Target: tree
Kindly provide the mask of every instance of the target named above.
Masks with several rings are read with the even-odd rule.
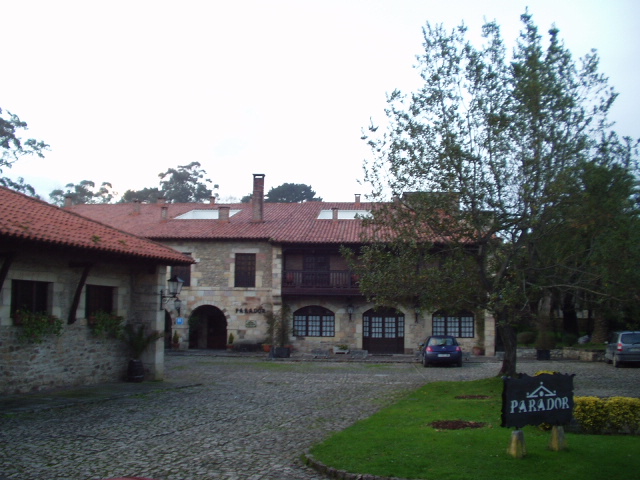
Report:
[[[206,172],[201,168],[200,162],[193,162],[190,164],[169,169],[165,172],[159,174],[160,182],[160,189],[167,201],[175,203],[201,202],[210,199],[213,191],[207,188],[206,184],[212,181],[205,178]]]
[[[97,190],[95,183],[89,180],[84,180],[77,184],[70,183],[65,186],[66,190],[58,189],[52,191],[49,195],[52,203],[59,206],[63,206],[67,197],[71,199],[72,204],[93,204],[108,203],[112,201],[114,197],[112,186],[109,182],[103,182]]]
[[[147,203],[157,203],[158,198],[163,196],[159,189],[156,186],[151,188],[144,188],[141,190],[136,191],[132,190],[127,190],[123,195],[118,201],[118,203],[128,203],[136,201]]]
[[[301,203],[307,201],[322,201],[322,198],[316,197],[316,193],[311,186],[304,184],[285,183],[279,186],[271,188],[267,194],[264,202],[277,203]]]
[[[560,228],[589,165],[599,162],[604,169],[620,168],[628,173],[635,172],[635,163],[623,156],[623,143],[608,128],[607,114],[617,95],[598,71],[598,56],[590,52],[578,67],[558,37],[558,29],[549,30],[546,50],[530,15],[523,14],[523,27],[512,57],[508,58],[498,25],[487,22],[483,27],[484,44],[478,49],[467,40],[464,25],[447,33],[443,27],[427,25],[424,30],[424,53],[417,58],[424,86],[409,96],[395,90],[388,98],[388,129],[382,130],[372,124],[363,138],[371,146],[373,157],[365,163],[365,179],[373,186],[373,200],[382,201],[393,195],[397,201],[381,203],[370,218],[360,266],[361,289],[377,303],[392,302],[423,308],[461,308],[475,303],[474,310],[486,310],[494,316],[506,350],[500,374],[516,373],[516,324],[526,318],[537,317],[541,325],[549,314],[549,296],[556,290],[571,285],[573,292],[595,289],[602,295],[607,295],[595,277],[582,276],[584,283],[571,278],[570,260],[559,255],[546,256],[557,248],[562,238]],[[636,143],[631,145],[631,157],[637,158]],[[407,287],[398,291],[396,281]],[[592,220],[594,213],[581,211]]]
[[[0,173],[6,168],[10,168],[14,162],[24,156],[33,155],[43,158],[43,151],[50,147],[46,143],[32,139],[23,140],[20,136],[20,130],[28,130],[27,123],[20,120],[18,116],[8,111],[5,115],[0,107]],[[0,185],[34,196],[36,191],[29,185],[24,183],[24,179],[20,178],[16,181],[10,179],[6,177],[0,177]]]

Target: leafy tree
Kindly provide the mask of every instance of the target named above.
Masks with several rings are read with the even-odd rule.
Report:
[[[201,202],[209,199],[212,194],[212,190],[207,188],[206,184],[212,181],[205,178],[206,172],[201,168],[200,162],[193,162],[190,164],[169,169],[165,172],[159,174],[161,191],[167,201],[175,203]]]
[[[141,190],[136,191],[132,190],[127,190],[123,195],[118,201],[118,203],[128,203],[136,201],[147,203],[157,203],[158,198],[163,196],[159,189],[156,187],[151,188],[144,188]]]
[[[301,203],[307,201],[322,201],[322,198],[316,197],[316,193],[309,185],[303,184],[285,183],[279,186],[271,188],[267,194],[264,202],[277,203]]]
[[[112,201],[114,197],[112,186],[109,182],[103,182],[97,190],[94,181],[84,180],[77,184],[70,183],[65,186],[66,190],[58,189],[52,191],[49,196],[53,204],[63,206],[67,197],[71,198],[72,204],[93,204],[108,203]]]
[[[20,120],[18,116],[9,112],[4,113],[0,107],[0,173],[6,168],[10,168],[14,162],[26,155],[36,155],[42,158],[44,157],[43,152],[50,146],[43,142],[32,139],[23,140],[20,136],[20,130],[28,130],[27,123]],[[0,177],[0,185],[34,196],[36,191],[29,185],[24,183],[24,179],[20,178],[16,181],[10,179],[6,177]]]
[[[579,214],[570,208],[590,165],[599,164],[606,172],[616,168],[633,176],[637,144],[623,142],[608,129],[607,114],[617,95],[598,71],[598,56],[592,51],[577,65],[558,37],[558,29],[549,29],[546,49],[530,15],[523,14],[523,29],[510,59],[496,23],[483,25],[484,44],[478,48],[467,41],[464,25],[447,33],[443,27],[427,25],[424,30],[424,52],[418,58],[423,87],[407,96],[396,90],[388,97],[388,128],[381,130],[373,124],[363,138],[369,143],[374,157],[365,163],[365,178],[373,187],[373,199],[381,201],[393,195],[397,201],[384,203],[372,214],[359,264],[352,260],[361,275],[361,289],[377,303],[409,304],[423,309],[473,307],[493,314],[506,351],[500,374],[516,373],[516,325],[533,315],[541,325],[550,314],[549,299],[553,292],[571,285],[573,292],[595,289],[607,297],[597,273],[574,278],[579,257],[564,258],[558,248],[565,236],[562,229],[569,215]],[[595,212],[582,209],[583,221],[596,221]],[[600,266],[600,278],[607,268]]]

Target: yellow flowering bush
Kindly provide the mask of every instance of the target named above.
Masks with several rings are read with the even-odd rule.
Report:
[[[623,397],[613,397],[608,399],[604,399],[590,396],[591,397],[574,397],[574,410],[573,415],[585,433],[599,434],[604,433],[612,433],[619,434],[623,433],[632,434],[636,434],[640,433],[640,399]]]

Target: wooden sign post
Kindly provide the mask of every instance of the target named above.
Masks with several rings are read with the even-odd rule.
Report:
[[[573,398],[573,375],[565,374],[544,374],[531,377],[525,374],[521,374],[516,378],[504,377],[502,413],[502,427],[516,427],[512,435],[510,445],[507,452],[515,458],[521,458],[526,455],[526,447],[524,439],[524,434],[520,429],[526,425],[538,425],[545,423],[552,425],[552,436],[550,444],[551,449],[557,451],[566,448],[563,425],[568,424],[571,420],[574,403]]]

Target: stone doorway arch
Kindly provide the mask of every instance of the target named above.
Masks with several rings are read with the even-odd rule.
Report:
[[[189,349],[225,349],[227,340],[227,321],[224,313],[219,308],[209,305],[205,305],[196,308],[191,314],[189,320]]]

